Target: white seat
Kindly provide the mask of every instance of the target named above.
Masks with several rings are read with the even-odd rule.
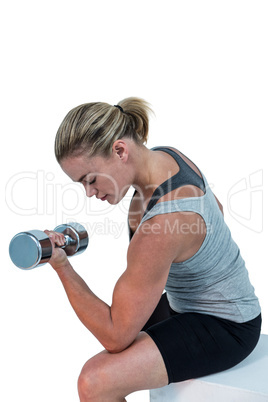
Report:
[[[217,374],[210,375],[199,379],[189,380],[182,382],[173,384],[157,389],[150,390],[150,401],[153,402],[268,402],[268,335],[261,335],[260,339],[255,349],[246,359],[236,366],[230,369]]]

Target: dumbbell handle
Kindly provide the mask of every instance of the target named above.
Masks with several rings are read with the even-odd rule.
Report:
[[[61,246],[55,245],[55,247],[58,247],[63,249],[68,246],[71,245],[75,245],[76,243],[77,242],[68,235],[64,235],[65,240],[65,244]]]

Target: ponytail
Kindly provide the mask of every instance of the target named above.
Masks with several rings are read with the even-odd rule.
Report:
[[[134,97],[130,97],[121,101],[116,105],[113,106],[106,103],[96,102],[98,103],[89,103],[81,105],[73,109],[66,115],[57,132],[55,142],[55,154],[58,161],[75,153],[86,152],[89,156],[98,155],[107,156],[111,154],[113,143],[117,140],[126,137],[133,139],[138,144],[146,143],[148,138],[149,124],[149,115],[152,111],[148,103],[142,99]]]
[[[152,111],[148,103],[142,99],[133,97],[129,97],[118,103],[118,105],[121,106],[125,114],[129,117],[131,129],[132,129],[132,133],[133,139],[137,141],[137,142],[146,143],[148,139],[149,127],[149,115]]]

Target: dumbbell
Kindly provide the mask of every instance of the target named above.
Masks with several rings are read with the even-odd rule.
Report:
[[[29,230],[31,231],[21,232],[15,235],[12,239],[9,246],[9,252],[12,262],[18,267],[25,270],[29,270],[46,263],[51,258],[53,249],[52,244],[48,236],[43,231],[37,230]],[[60,248],[63,248],[68,256],[82,253],[87,248],[88,242],[88,234],[85,228],[79,223],[74,222],[67,224],[61,224],[54,229],[55,232],[63,233],[65,237],[65,244]]]

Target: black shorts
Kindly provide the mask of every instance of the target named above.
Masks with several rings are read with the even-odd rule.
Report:
[[[251,353],[257,344],[260,336],[261,324],[261,315],[250,321],[243,323],[237,323],[224,319],[209,315],[196,313],[185,313],[181,314],[177,313],[170,308],[166,295],[167,294],[163,294],[159,303],[154,312],[143,329],[154,341],[162,355],[168,373],[169,383],[182,381],[201,377],[228,369],[239,363]]]

